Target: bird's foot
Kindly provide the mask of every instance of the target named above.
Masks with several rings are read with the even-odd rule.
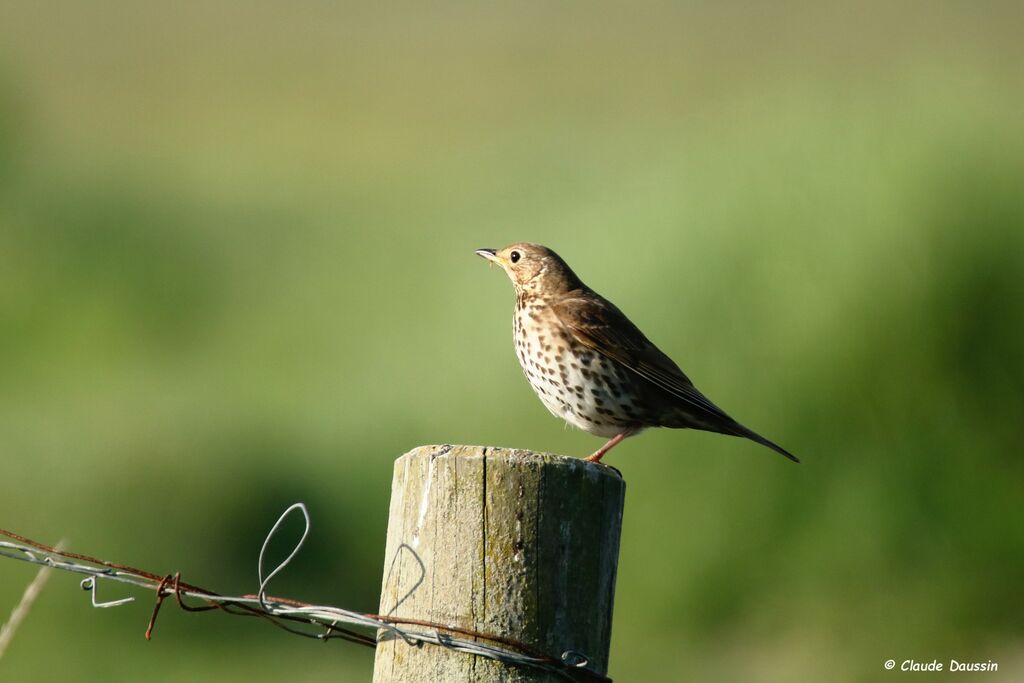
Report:
[[[603,456],[615,446],[628,436],[629,436],[634,432],[631,430],[626,430],[612,438],[599,449],[584,460],[591,462],[600,463]]]

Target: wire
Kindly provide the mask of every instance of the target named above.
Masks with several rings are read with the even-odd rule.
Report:
[[[146,633],[147,640],[151,637],[160,608],[165,598],[172,596],[179,607],[188,612],[219,610],[232,615],[261,618],[290,633],[319,640],[342,640],[372,647],[384,639],[399,639],[409,646],[418,647],[425,643],[521,667],[540,669],[576,683],[611,683],[611,679],[589,668],[589,657],[577,652],[565,651],[557,659],[512,639],[428,621],[370,614],[327,605],[317,605],[266,594],[268,583],[287,567],[300,551],[310,533],[310,515],[304,503],[295,503],[283,512],[266,536],[259,555],[257,570],[259,585],[256,595],[227,596],[181,581],[180,574],[162,576],[136,568],[52,547],[3,529],[0,535],[13,540],[0,542],[0,556],[86,576],[80,586],[89,591],[92,607],[113,608],[134,601],[133,596],[99,602],[97,592],[100,581],[116,582],[155,591],[156,600]],[[301,536],[288,556],[269,573],[265,573],[264,558],[267,548],[286,518],[296,510],[302,514],[305,525]]]

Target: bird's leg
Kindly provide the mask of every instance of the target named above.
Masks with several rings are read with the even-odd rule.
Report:
[[[586,460],[592,462],[600,462],[602,457],[615,446],[627,437],[633,434],[633,430],[628,429],[613,437],[594,453],[585,459]]]

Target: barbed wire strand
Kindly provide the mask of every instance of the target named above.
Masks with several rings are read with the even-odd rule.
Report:
[[[50,568],[44,566],[40,568],[36,575],[26,588],[21,599],[12,611],[9,618],[0,628],[0,659],[2,659],[16,631],[27,615],[46,584],[51,572]],[[66,540],[61,540],[53,548],[59,552],[66,544]]]
[[[181,580],[180,573],[162,575],[50,546],[3,529],[0,535],[13,540],[0,542],[0,556],[86,576],[79,585],[90,592],[92,607],[112,608],[134,601],[134,596],[100,602],[97,593],[99,581],[115,582],[154,591],[157,599],[144,637],[151,639],[159,612],[165,598],[173,596],[178,607],[187,612],[221,611],[231,615],[256,617],[292,634],[323,641],[338,639],[370,647],[385,639],[399,639],[412,648],[429,643],[455,651],[496,660],[506,664],[543,670],[575,683],[611,683],[611,679],[589,668],[589,657],[567,649],[558,659],[512,639],[430,621],[373,614],[268,595],[266,591],[270,581],[287,567],[301,550],[310,532],[311,522],[308,510],[303,503],[295,503],[283,512],[266,536],[260,551],[257,568],[258,590],[255,595],[226,596]],[[287,517],[296,511],[300,512],[304,522],[303,532],[291,551],[271,572],[264,572],[266,550]]]

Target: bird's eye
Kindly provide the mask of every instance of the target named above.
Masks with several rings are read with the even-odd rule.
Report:
[[[516,251],[510,252],[509,258],[512,263],[516,263],[520,260],[521,256],[520,252]]]

